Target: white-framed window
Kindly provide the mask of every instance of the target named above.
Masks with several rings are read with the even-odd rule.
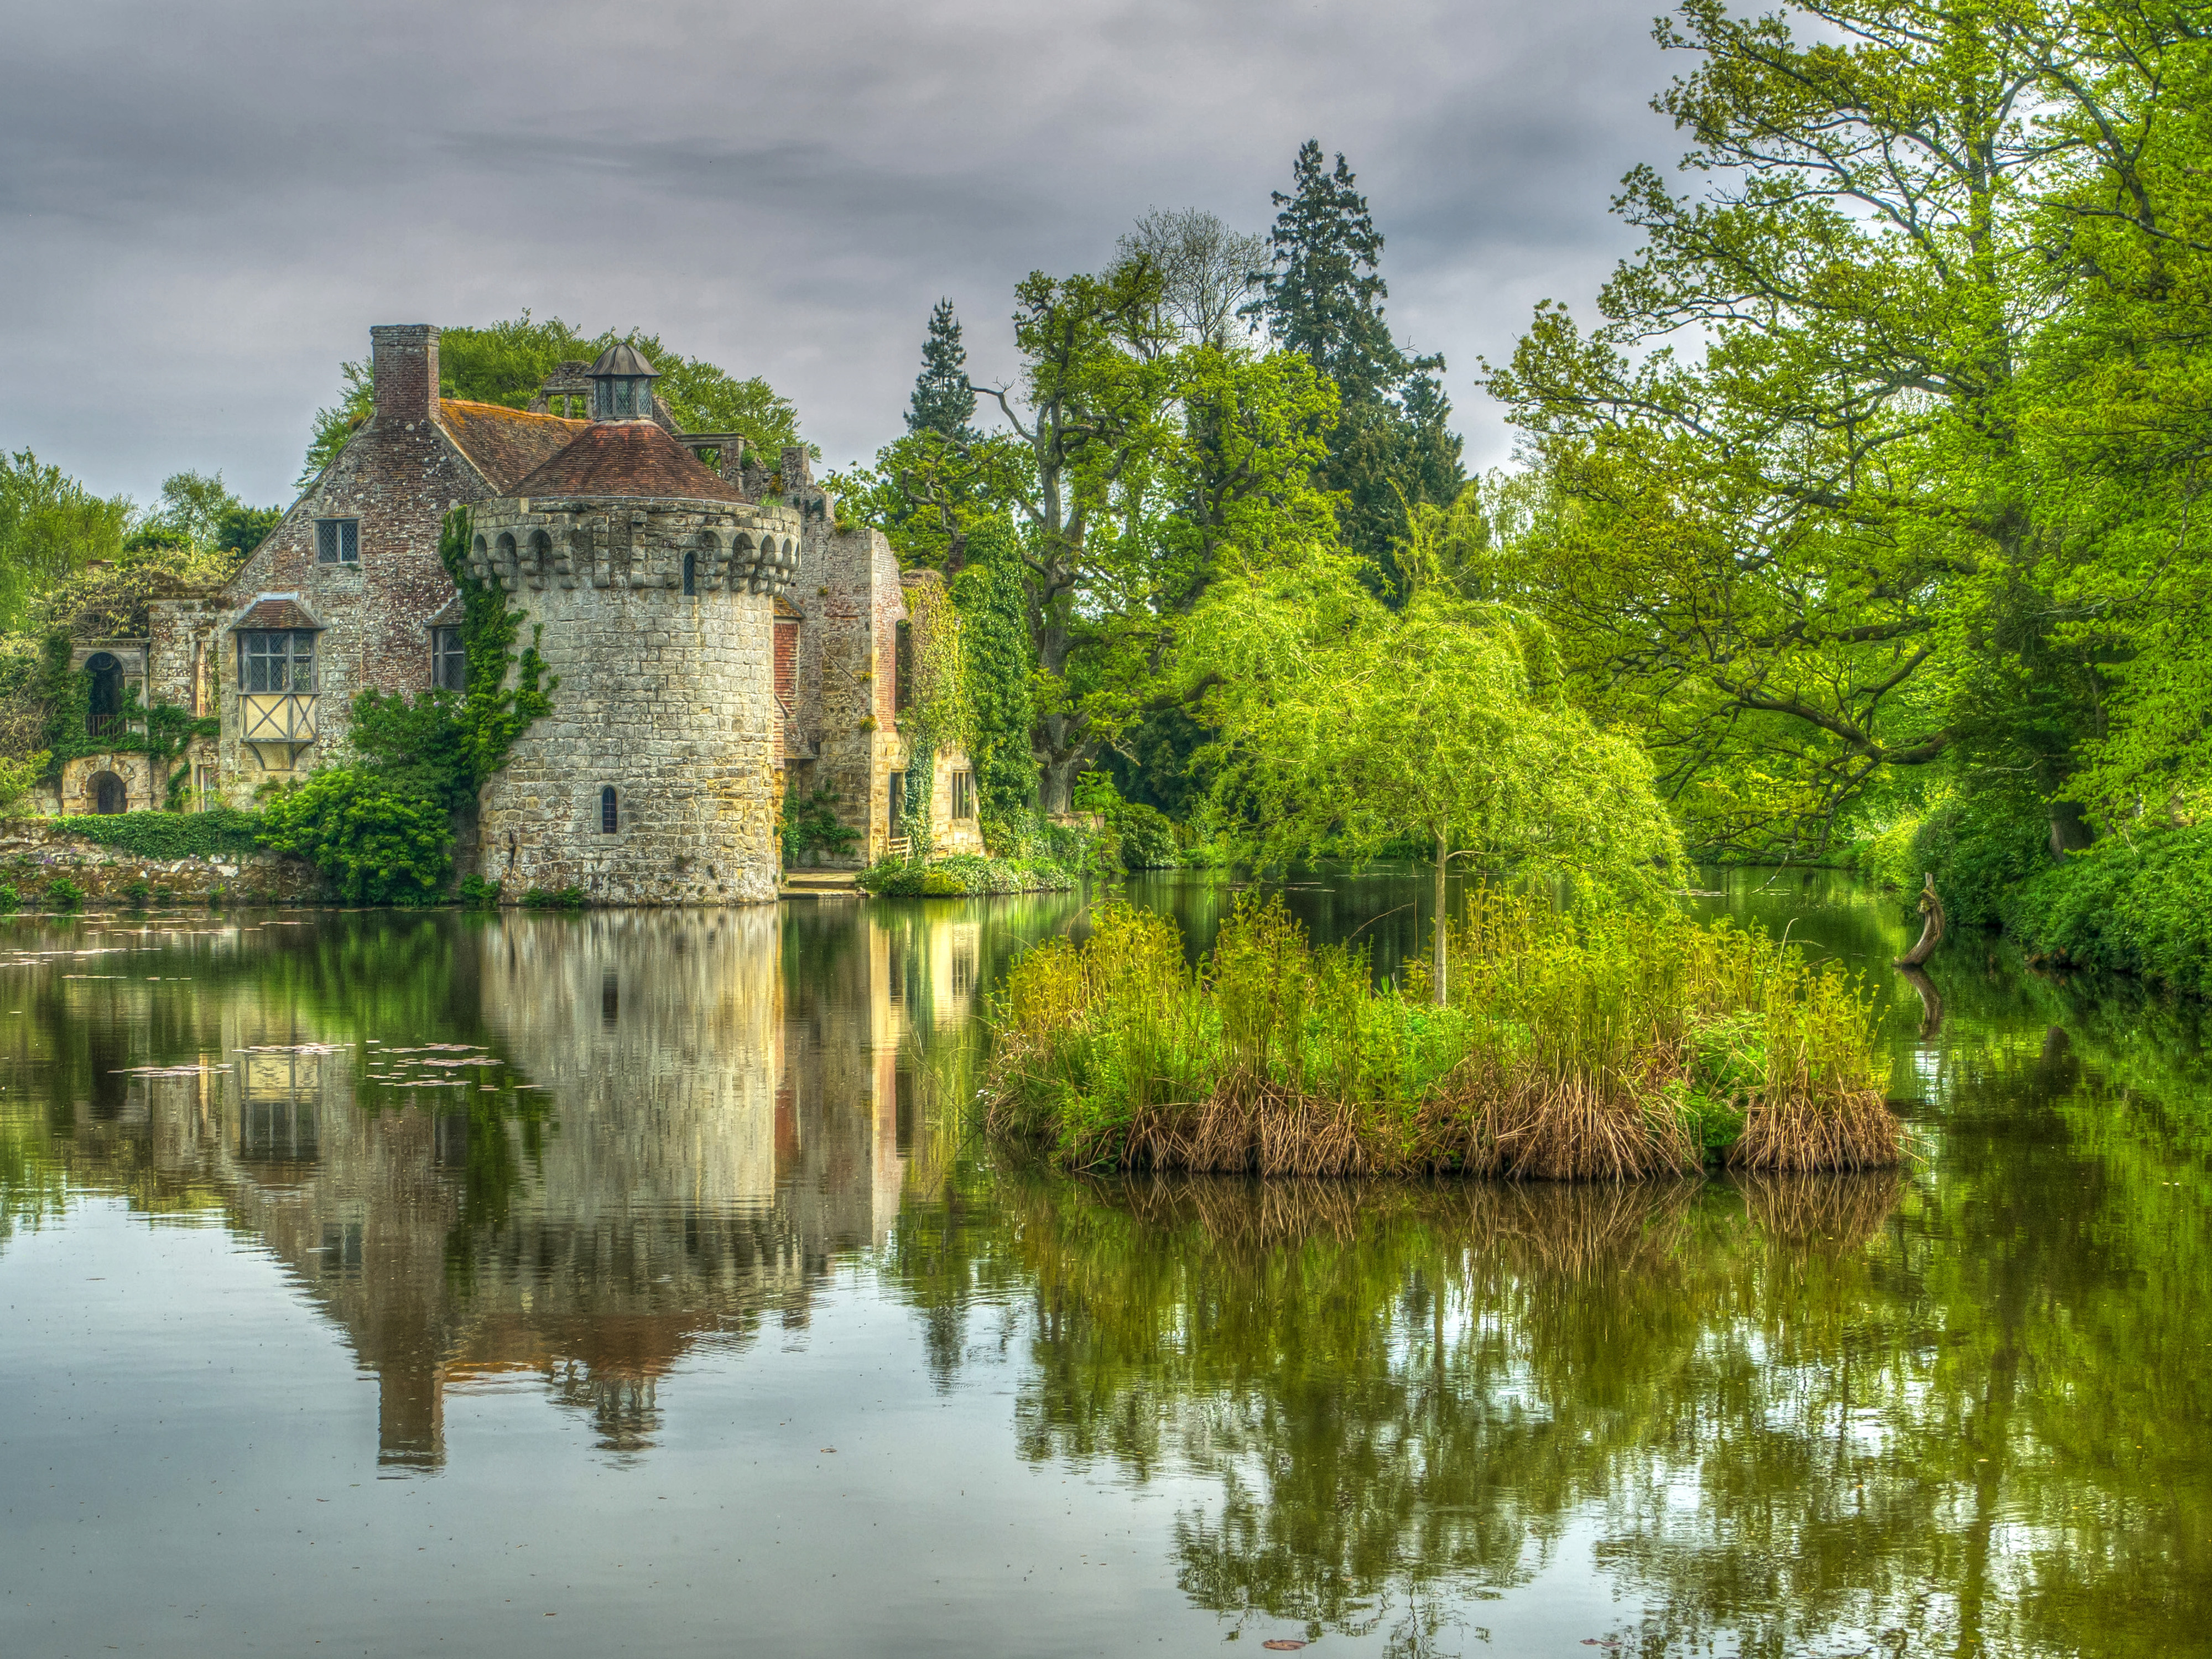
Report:
[[[325,564],[351,564],[359,562],[359,520],[352,518],[325,518],[316,520],[318,562]]]

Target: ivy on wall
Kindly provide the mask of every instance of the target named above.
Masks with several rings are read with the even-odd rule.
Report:
[[[941,748],[971,746],[974,720],[963,646],[962,617],[950,597],[939,584],[928,581],[905,589],[913,644],[911,699],[898,717],[901,731],[908,738],[908,757],[905,781],[904,819],[916,859],[925,858],[931,849],[930,804],[936,754]]]
[[[136,752],[147,753],[153,773],[164,780],[168,810],[179,809],[189,776],[188,765],[166,769],[182,756],[192,738],[217,736],[221,726],[216,716],[195,716],[185,708],[164,702],[146,706],[135,688],[125,687],[118,716],[122,731],[97,737],[89,732],[91,674],[70,665],[75,644],[67,632],[58,630],[47,635],[41,645],[40,692],[46,706],[45,745],[48,757],[45,776],[58,779],[66,761],[101,754]]]
[[[525,613],[508,607],[506,593],[495,581],[481,581],[470,568],[471,518],[467,508],[455,508],[443,520],[439,546],[441,562],[462,597],[464,610],[461,635],[468,679],[460,714],[463,754],[471,785],[478,788],[504,765],[516,741],[536,719],[550,712],[558,678],[550,677],[537,644],[543,629],[533,628],[532,644],[514,652]],[[507,684],[510,668],[514,672],[514,684]]]

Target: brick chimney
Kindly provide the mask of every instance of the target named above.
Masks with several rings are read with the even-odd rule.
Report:
[[[380,425],[429,419],[439,386],[439,328],[429,325],[372,325],[372,369],[375,415]]]

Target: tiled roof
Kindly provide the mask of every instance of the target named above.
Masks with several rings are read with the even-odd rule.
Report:
[[[319,630],[322,626],[292,595],[263,595],[232,624],[233,630],[292,629]]]
[[[744,502],[746,499],[738,488],[702,463],[659,425],[641,421],[592,422],[580,436],[508,490],[521,496],[582,495],[650,498],[661,497]]]
[[[427,628],[453,628],[461,626],[465,620],[465,607],[463,596],[457,591],[445,605],[422,625]]]
[[[446,431],[501,491],[513,491],[522,478],[544,464],[585,429],[587,422],[495,405],[453,399],[439,400],[439,418]]]

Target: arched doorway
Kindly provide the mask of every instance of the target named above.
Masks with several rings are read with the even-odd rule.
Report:
[[[123,729],[123,667],[118,659],[110,653],[101,652],[92,654],[85,662],[85,670],[90,679],[88,714],[88,734],[95,737],[118,736]]]
[[[126,811],[127,795],[124,781],[114,772],[104,771],[95,775],[90,781],[95,813],[102,815],[119,814]]]

